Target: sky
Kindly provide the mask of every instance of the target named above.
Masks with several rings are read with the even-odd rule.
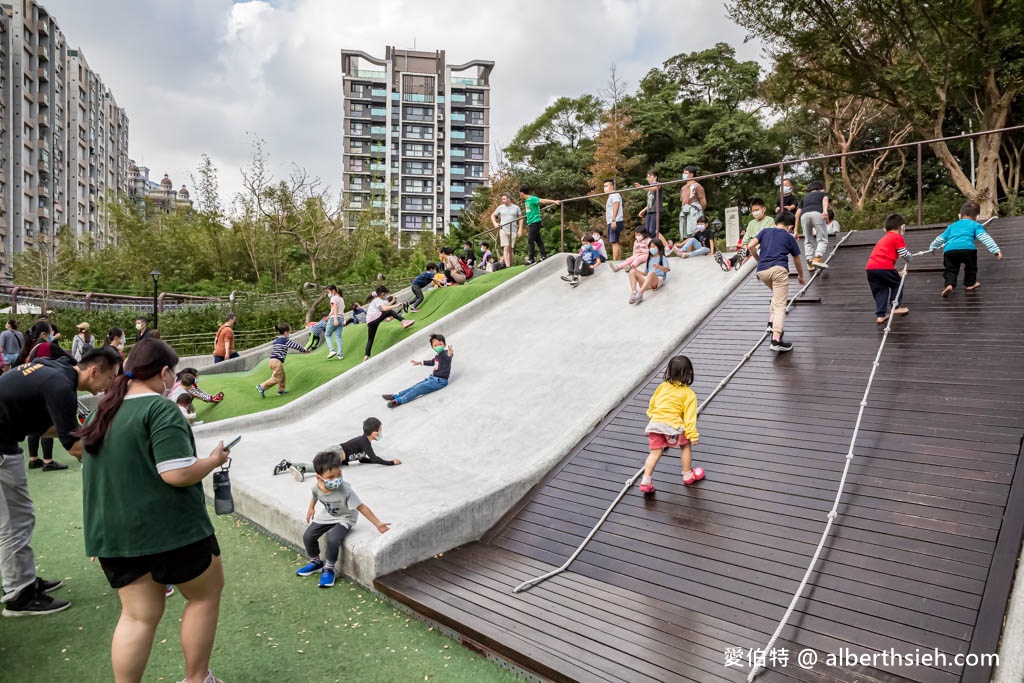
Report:
[[[519,0],[515,2],[477,2],[449,0],[270,0],[93,0],[42,0],[72,46],[78,46],[130,117],[130,154],[158,180],[167,172],[176,186],[189,185],[202,154],[209,154],[219,172],[222,199],[227,203],[241,187],[240,169],[246,165],[255,135],[264,140],[274,174],[286,175],[295,163],[337,190],[341,173],[342,110],[340,49],[358,49],[382,58],[386,46],[446,51],[449,64],[479,59],[495,61],[491,82],[491,142],[502,147],[558,97],[600,92],[606,85],[612,63],[631,93],[646,72],[676,54],[704,49],[719,41],[733,44],[740,58],[762,61],[759,43],[744,43],[744,31],[727,19],[724,4],[703,0]]]

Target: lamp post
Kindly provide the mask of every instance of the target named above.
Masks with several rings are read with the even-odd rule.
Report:
[[[158,329],[158,286],[159,278],[161,274],[159,270],[155,269],[150,273],[154,283],[153,296],[153,328],[154,330]]]
[[[723,225],[720,219],[716,217],[711,221],[710,227],[712,230],[712,235],[716,240],[721,234],[722,227]],[[726,244],[726,249],[728,249],[729,244]],[[718,246],[715,246],[716,251]]]

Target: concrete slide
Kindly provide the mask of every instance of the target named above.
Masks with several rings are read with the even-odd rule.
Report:
[[[374,445],[381,458],[403,460],[400,466],[354,465],[343,472],[365,504],[393,527],[383,536],[363,519],[346,538],[342,569],[361,583],[479,538],[683,340],[753,269],[749,263],[739,272],[723,273],[711,257],[672,260],[667,286],[648,294],[641,305],[629,305],[627,275],[604,266],[574,289],[558,277],[565,273],[565,255],[556,255],[354,369],[280,409],[199,426],[195,430],[200,455],[208,454],[220,439],[243,438],[233,451],[232,484],[236,512],[293,545],[300,545],[313,477],[300,484],[287,474],[272,476],[273,466],[282,459],[309,463],[317,452],[361,434],[362,420],[373,415],[383,421],[383,439]],[[429,333],[443,333],[455,350],[449,387],[392,410],[380,396],[409,387],[431,372],[408,361],[430,358]]]

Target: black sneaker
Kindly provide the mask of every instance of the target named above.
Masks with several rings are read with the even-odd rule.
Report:
[[[53,460],[49,461],[50,462],[45,462],[42,466],[42,471],[52,471],[67,470],[68,466]]]
[[[38,469],[43,467],[44,465],[43,461],[37,458],[35,459],[30,459],[28,466],[29,469]]]
[[[387,404],[387,407],[392,409],[398,407],[399,403],[395,400],[389,400]]]
[[[721,268],[722,270],[727,272],[730,270],[730,266],[723,256],[721,252],[716,251],[713,255],[713,257],[716,262]]]
[[[394,395],[392,394],[383,394],[382,397],[384,400],[389,401],[394,400]]]
[[[45,593],[36,590],[36,583],[24,589],[14,600],[5,604],[1,616],[8,617],[37,616],[55,613],[65,610],[70,607],[70,602],[55,599]]]
[[[577,276],[572,279],[571,286],[574,288],[578,286],[580,284],[580,280],[578,276]]]
[[[63,580],[49,581],[37,577],[35,583],[33,584],[38,594],[47,593],[61,587],[63,584]]]
[[[791,351],[793,348],[793,344],[780,339],[779,341],[772,341],[770,346],[770,350],[782,353]]]
[[[273,475],[281,474],[288,471],[291,466],[291,463],[285,459],[284,459],[274,466]]]
[[[572,282],[573,278],[569,275],[563,275],[562,277],[561,275],[561,279],[566,282]]]

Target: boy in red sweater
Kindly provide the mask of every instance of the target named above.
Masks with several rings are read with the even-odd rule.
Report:
[[[897,295],[902,277],[896,267],[896,262],[901,256],[908,265],[912,257],[904,240],[905,220],[898,214],[890,214],[884,221],[885,233],[873,248],[866,265],[866,276],[876,303],[876,322],[880,324],[888,321],[891,304],[893,314],[902,315],[909,313],[909,308],[901,307]]]

